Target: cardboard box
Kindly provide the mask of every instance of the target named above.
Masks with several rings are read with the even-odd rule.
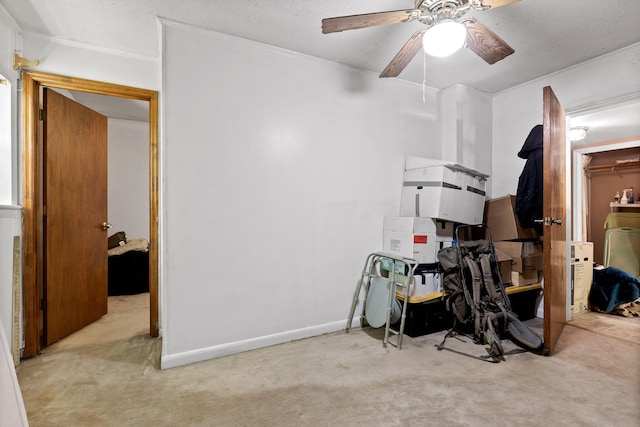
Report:
[[[499,249],[504,252],[513,257],[523,257],[541,254],[543,250],[542,245],[540,241],[494,241],[495,248]]]
[[[532,228],[526,228],[521,225],[514,211],[515,207],[515,195],[507,195],[505,196],[485,201],[484,216],[484,221],[490,231],[493,241],[497,241],[521,239],[534,239],[538,238],[537,232]]]
[[[385,217],[383,221],[383,251],[405,257],[414,259],[420,264],[438,263],[437,253],[441,248],[452,246],[453,236],[453,223],[430,218],[414,217]]]
[[[496,249],[504,252],[512,257],[511,269],[519,273],[542,270],[544,267],[543,253],[542,244],[537,241],[520,241],[516,242],[512,241],[495,241],[494,245]]]
[[[589,310],[589,306],[588,299],[593,281],[593,242],[572,242],[571,247],[571,312],[572,316],[581,314]]]
[[[405,171],[400,216],[437,218],[442,220],[467,224],[477,224],[482,223],[484,212],[486,175],[458,164],[449,163],[415,169]]]
[[[497,261],[501,279],[503,283],[511,280],[512,262],[512,257],[496,248],[495,249],[496,261]]]
[[[512,270],[520,273],[525,272],[542,270],[544,267],[544,261],[542,255],[532,255],[534,256],[521,257],[517,257],[513,258],[512,263]]]
[[[523,286],[531,284],[538,283],[539,281],[539,277],[540,271],[529,271],[521,273],[512,270],[511,275],[511,281],[514,286]]]

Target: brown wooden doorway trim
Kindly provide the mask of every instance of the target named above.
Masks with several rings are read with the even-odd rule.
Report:
[[[39,112],[40,107],[39,98],[40,88],[45,87],[80,91],[110,96],[140,100],[149,102],[149,224],[150,228],[149,251],[150,334],[153,338],[159,335],[158,314],[158,131],[158,92],[144,89],[53,74],[25,69],[22,73],[22,136],[22,178],[23,238],[22,259],[23,269],[24,343],[23,357],[33,357],[41,351],[40,332],[40,314],[42,263],[39,241],[42,229],[39,201],[42,193],[40,170],[39,164],[41,160],[38,144]]]

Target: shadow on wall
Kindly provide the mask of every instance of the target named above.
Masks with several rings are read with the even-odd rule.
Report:
[[[345,69],[343,76],[344,76],[342,80],[343,84],[343,88],[346,92],[353,93],[358,93],[367,92],[371,86],[370,81],[371,77],[364,72],[356,70],[350,69]]]

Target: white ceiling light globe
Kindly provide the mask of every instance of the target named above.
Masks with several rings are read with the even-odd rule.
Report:
[[[466,28],[461,24],[449,19],[445,19],[432,26],[423,36],[423,46],[424,50],[428,55],[440,57],[448,56],[458,50],[464,45],[466,38]]]
[[[587,132],[589,128],[587,127],[581,126],[579,127],[571,127],[569,133],[570,141],[579,141],[585,139]]]

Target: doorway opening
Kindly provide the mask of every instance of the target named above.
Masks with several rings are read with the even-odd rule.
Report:
[[[572,143],[570,151],[572,184],[571,189],[572,219],[572,240],[580,242],[592,242],[594,246],[594,263],[603,265],[604,237],[604,226],[606,215],[612,211],[610,204],[614,199],[618,186],[614,184],[597,185],[598,189],[592,187],[594,177],[599,180],[605,175],[612,175],[619,179],[627,173],[619,170],[599,169],[597,157],[626,158],[640,147],[640,125],[637,119],[640,109],[640,91],[595,102],[569,110],[568,119],[571,127],[584,126],[588,128],[586,140]],[[570,324],[602,334],[632,341],[638,336],[637,322],[627,318],[606,313],[588,311],[572,318]],[[590,169],[596,171],[591,174]]]
[[[148,107],[149,201],[148,211],[149,215],[149,329],[151,337],[157,337],[159,333],[158,316],[158,93],[155,91],[34,71],[22,71],[23,91],[23,162],[22,183],[23,205],[23,262],[24,328],[24,343],[23,358],[36,356],[41,351],[40,332],[40,319],[41,313],[43,265],[41,241],[43,212],[39,203],[42,193],[40,164],[42,160],[38,145],[40,104],[39,97],[41,88],[75,91],[148,102]]]
[[[570,151],[572,184],[571,191],[571,203],[573,207],[572,218],[572,239],[576,241],[587,241],[590,237],[587,232],[588,225],[589,227],[585,194],[588,189],[584,180],[584,155],[630,149],[640,146],[640,124],[637,119],[640,109],[640,92],[633,92],[628,94],[601,100],[585,105],[576,107],[568,110],[568,118],[571,127],[582,126],[588,128],[587,139],[572,144]],[[613,201],[614,192],[606,202]]]

